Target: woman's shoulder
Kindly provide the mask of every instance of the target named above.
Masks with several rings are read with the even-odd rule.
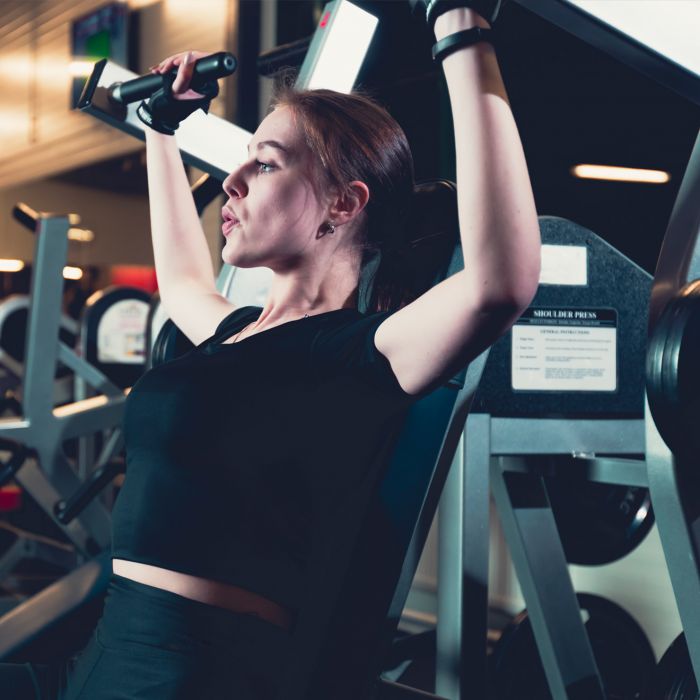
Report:
[[[334,346],[340,346],[369,337],[373,337],[373,333],[376,329],[391,312],[362,312],[356,309],[343,309],[338,312],[327,316],[317,327],[314,340],[315,344],[321,347],[326,347],[330,350]]]
[[[365,312],[357,311],[353,314],[348,314],[324,324],[316,332],[312,348],[311,359],[317,371],[323,373],[349,372],[359,379],[363,379],[384,393],[396,398],[413,400],[400,386],[387,359],[377,348],[374,340],[376,332],[385,319],[392,315],[393,311]]]

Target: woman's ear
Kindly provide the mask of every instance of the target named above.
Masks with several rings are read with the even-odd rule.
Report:
[[[366,184],[357,180],[350,183],[345,191],[336,197],[329,209],[329,218],[336,225],[341,225],[347,223],[356,217],[365,207],[369,199],[369,190]]]

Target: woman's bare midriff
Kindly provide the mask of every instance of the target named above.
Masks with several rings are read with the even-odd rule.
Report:
[[[292,614],[286,609],[278,604],[255,593],[233,585],[194,576],[151,565],[120,559],[112,559],[113,572],[119,576],[147,585],[171,592],[192,600],[244,614],[250,614],[289,630],[292,624]]]

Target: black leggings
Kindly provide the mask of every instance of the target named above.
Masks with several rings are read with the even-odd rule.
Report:
[[[253,615],[240,614],[197,602],[169,592],[113,575],[109,585],[103,614],[88,644],[77,658],[58,667],[35,664],[0,664],[0,695],[6,700],[273,700],[290,647],[292,634]]]

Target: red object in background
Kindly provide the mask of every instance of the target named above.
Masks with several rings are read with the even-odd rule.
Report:
[[[330,14],[330,11],[325,14],[320,23],[320,28],[325,28],[330,18],[331,12]]]
[[[151,294],[158,290],[155,268],[148,266],[121,265],[119,266],[112,266],[110,271],[111,275],[111,285],[130,286],[142,289]]]
[[[22,496],[21,489],[17,486],[13,485],[9,485],[0,488],[0,512],[5,512],[17,510],[21,507],[22,501]]]

